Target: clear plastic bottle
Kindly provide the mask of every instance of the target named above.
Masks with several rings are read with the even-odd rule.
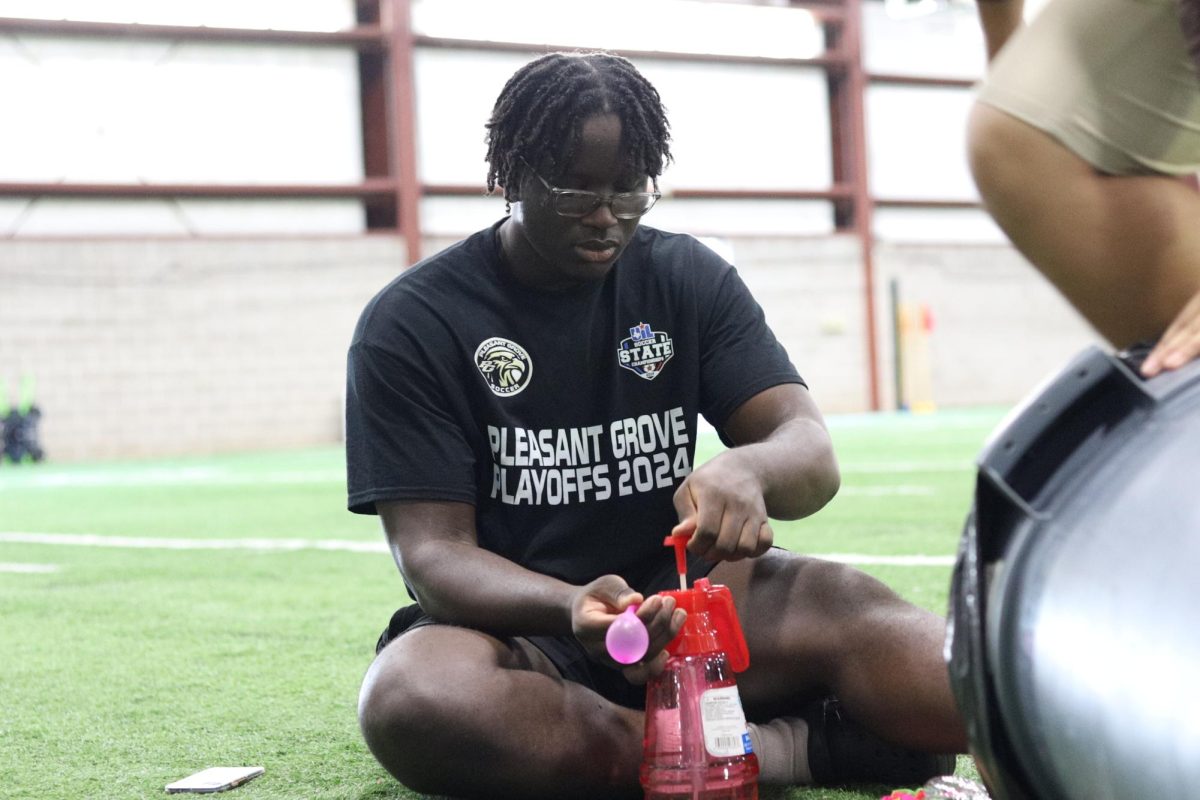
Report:
[[[691,590],[662,593],[676,598],[676,605],[689,613],[681,634],[668,646],[670,658],[663,672],[648,683],[643,761],[640,776],[646,800],[757,800],[758,761],[753,752],[733,673],[748,667],[748,654],[728,589],[701,578]]]

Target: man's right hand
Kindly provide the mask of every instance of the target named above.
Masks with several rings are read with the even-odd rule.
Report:
[[[633,589],[618,575],[605,575],[580,588],[572,599],[571,616],[573,633],[593,658],[608,665],[619,666],[607,653],[605,646],[605,636],[609,627],[630,604],[639,603],[637,615],[647,629],[649,644],[646,655],[641,661],[622,667],[622,671],[631,682],[641,684],[662,670],[667,660],[666,645],[681,631],[687,613],[675,607],[675,599],[654,595],[647,599]]]

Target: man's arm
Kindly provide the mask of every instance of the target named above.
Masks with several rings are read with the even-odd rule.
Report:
[[[377,505],[394,558],[421,607],[434,618],[453,624],[491,629],[501,633],[560,635],[571,631],[570,608],[575,587],[525,569],[477,545],[473,506],[463,502],[378,502]]]
[[[1024,0],[977,0],[977,6],[986,44],[988,61],[992,61],[1003,46],[1023,23]]]
[[[645,600],[617,575],[602,576],[582,588],[531,571],[477,545],[474,506],[459,502],[407,501],[376,503],[395,560],[422,609],[441,622],[486,630],[499,635],[574,635],[595,654],[602,654],[604,634],[619,612],[633,602],[643,603],[637,612],[650,633],[652,653],[661,650],[683,624],[682,610],[675,619],[673,602],[656,597]]]
[[[808,390],[800,384],[782,384],[760,392],[737,408],[724,426],[726,434],[737,445],[712,459],[689,476],[675,494],[675,505],[681,521],[674,532],[694,532],[689,549],[698,555],[729,560],[760,555],[770,547],[774,539],[767,518],[797,519],[814,513],[833,498],[841,482],[832,443],[822,417]]]

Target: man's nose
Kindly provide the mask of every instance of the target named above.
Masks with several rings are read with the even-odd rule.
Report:
[[[619,220],[613,213],[611,207],[611,199],[607,200],[602,200],[598,206],[580,220],[587,226],[599,229],[606,229],[616,226]]]

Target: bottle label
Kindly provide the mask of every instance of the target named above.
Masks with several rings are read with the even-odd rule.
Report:
[[[735,685],[705,691],[701,698],[701,716],[706,749],[710,755],[717,757],[727,757],[744,755],[753,752],[740,697]]]

